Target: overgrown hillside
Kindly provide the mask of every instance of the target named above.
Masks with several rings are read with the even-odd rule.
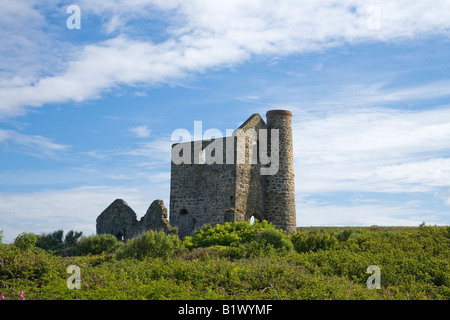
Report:
[[[288,235],[264,221],[253,224],[246,222],[204,227],[193,236],[180,241],[176,235],[168,235],[158,232],[148,232],[123,244],[110,235],[100,235],[85,237],[73,232],[64,239],[61,232],[45,235],[21,234],[12,245],[2,244],[0,250],[0,300],[39,299],[283,299],[450,299],[450,227],[423,226],[412,228],[317,228],[299,229],[294,235]],[[380,268],[380,289],[369,289],[366,282],[373,275],[366,272],[368,267],[374,265]],[[68,273],[67,268],[72,265],[79,267],[80,289],[69,289],[75,282],[76,274]]]

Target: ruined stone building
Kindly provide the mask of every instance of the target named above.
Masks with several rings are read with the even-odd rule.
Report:
[[[231,221],[244,221],[253,217],[259,220],[266,220],[272,223],[278,228],[291,232],[296,230],[296,221],[292,132],[291,121],[292,115],[290,111],[282,110],[271,110],[266,113],[267,123],[258,114],[254,114],[243,123],[231,136],[176,143],[172,145],[172,151],[169,224],[167,220],[167,211],[161,200],[154,201],[141,221],[137,221],[135,212],[122,200],[115,200],[97,219],[97,233],[110,233],[121,239],[126,240],[142,232],[152,229],[169,231],[172,227],[177,227],[180,238],[191,235],[205,224],[215,225]]]
[[[152,203],[144,216],[138,221],[136,213],[133,210],[123,199],[117,199],[106,208],[97,218],[97,226],[96,224],[97,234],[113,234],[119,240],[126,241],[148,230],[161,230],[167,233],[171,232],[171,227],[167,218],[167,210],[164,205],[162,200],[156,200]]]

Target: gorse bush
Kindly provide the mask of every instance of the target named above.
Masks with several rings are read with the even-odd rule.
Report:
[[[78,232],[71,230],[65,235],[64,242],[64,247],[67,248],[75,246],[81,237],[82,236],[82,232]]]
[[[207,225],[195,232],[192,237],[186,237],[184,241],[185,246],[189,248],[220,246],[236,246],[254,241],[257,241],[258,236],[262,231],[273,230],[265,236],[260,236],[260,241],[262,241],[264,237],[271,241],[280,241],[278,240],[284,236],[275,234],[283,231],[276,230],[275,226],[265,220],[261,222],[255,220],[253,226],[250,221],[236,222],[228,222],[224,224],[218,224],[215,226]]]
[[[14,246],[22,250],[30,250],[35,247],[36,244],[38,239],[36,235],[31,233],[25,233],[25,232],[20,234],[15,238],[14,242]]]
[[[280,230],[273,229],[269,228],[271,229],[266,229],[257,234],[256,239],[257,243],[263,243],[268,244],[273,246],[273,248],[288,251],[293,250],[294,248],[293,244],[289,238],[286,233]]]
[[[48,234],[44,234],[37,236],[38,238],[36,245],[36,246],[41,248],[47,251],[56,251],[60,250],[64,248],[63,235],[63,230],[59,230]]]
[[[105,253],[111,253],[115,251],[120,244],[119,240],[114,236],[110,234],[102,234],[98,235],[94,235],[86,237],[82,237],[77,243],[74,249],[74,254],[80,255],[84,255],[91,254],[93,255]]]
[[[36,235],[37,239],[35,246],[49,252],[60,255],[67,255],[74,252],[77,243],[82,236],[82,232],[76,232],[71,230],[64,236],[64,230],[58,230],[47,234]]]
[[[182,248],[182,243],[176,235],[171,234],[167,234],[163,231],[148,231],[143,234],[130,240],[124,245],[118,249],[116,253],[118,259],[133,258],[141,260],[147,257],[156,258],[165,258],[172,257],[178,250]]]
[[[38,236],[38,240],[36,246],[41,248],[47,251],[59,251],[70,247],[74,247],[82,236],[82,232],[78,232],[71,230],[64,236],[63,230],[58,230],[51,233]]]
[[[326,250],[334,247],[339,242],[335,236],[325,232],[315,232],[309,233],[301,232],[297,232],[290,238],[296,251],[300,253],[303,252],[313,251],[314,252],[320,250]]]

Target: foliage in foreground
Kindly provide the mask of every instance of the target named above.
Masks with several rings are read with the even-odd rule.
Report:
[[[122,259],[131,258],[141,260],[148,258],[168,258],[173,256],[175,252],[182,247],[182,243],[176,235],[171,234],[167,234],[163,231],[148,231],[141,235],[130,240],[117,251],[117,258]]]
[[[407,230],[395,229],[374,230],[358,228],[328,228],[299,231],[291,236],[278,232],[268,224],[262,222],[253,229],[250,225],[231,225],[216,228],[210,227],[182,243],[177,237],[152,232],[122,244],[106,237],[94,236],[87,241],[96,253],[62,257],[31,244],[33,240],[32,235],[19,238],[26,244],[0,245],[0,300],[29,299],[446,299],[450,299],[450,227],[432,227],[424,226]],[[70,275],[66,271],[69,265],[79,265],[81,273],[81,290],[67,289],[66,282]],[[369,276],[366,272],[369,265],[377,265],[381,270],[381,289],[368,290],[366,283]],[[241,239],[225,245],[221,242],[236,238],[236,233]]]
[[[267,246],[282,250],[292,250],[293,246],[287,235],[284,231],[276,229],[274,225],[266,221],[259,222],[256,219],[254,225],[248,221],[219,224],[215,226],[206,225],[196,232],[193,237],[185,237],[184,242],[185,246],[190,249],[195,248],[204,247],[223,246],[238,247],[243,245],[251,247],[256,245],[264,247]]]

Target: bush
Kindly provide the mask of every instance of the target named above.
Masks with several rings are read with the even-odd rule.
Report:
[[[78,242],[82,235],[82,232],[76,232],[72,230],[70,230],[65,236],[64,240],[64,244],[65,248],[76,246],[77,242]]]
[[[22,250],[29,250],[35,247],[37,240],[38,240],[36,235],[31,233],[22,233],[18,235],[14,241],[14,246]]]
[[[355,238],[364,234],[364,231],[359,228],[345,228],[345,229],[338,233],[337,233],[336,237],[339,242],[344,242],[348,240],[350,238]],[[380,232],[387,232],[391,233],[394,231],[382,230],[377,231]],[[376,228],[373,226],[369,228]]]
[[[59,230],[49,234],[43,234],[39,236],[37,241],[36,246],[43,249],[47,251],[57,251],[63,249],[64,245],[63,240],[63,230]]]
[[[219,256],[232,260],[246,259],[250,259],[258,257],[265,257],[276,256],[277,252],[273,245],[266,243],[265,241],[259,242],[253,240],[249,242],[232,246],[224,246],[216,247],[219,253]]]
[[[171,234],[167,234],[163,231],[148,231],[143,234],[130,240],[117,251],[117,259],[133,258],[141,260],[147,257],[156,258],[165,258],[172,257],[178,250],[182,248],[182,243],[176,235]]]
[[[199,247],[201,248],[195,248],[191,250],[184,248],[180,249],[176,254],[176,258],[177,257],[183,260],[188,261],[198,260],[203,261],[219,256],[219,252],[220,248],[215,247],[211,247],[207,248]]]
[[[345,229],[337,235],[337,239],[341,242],[346,241],[349,239],[353,232],[353,230],[351,229]]]
[[[275,249],[278,249],[288,251],[295,249],[291,241],[286,234],[286,233],[280,230],[272,229],[266,229],[262,231],[257,235],[256,240],[259,243],[264,243],[272,245]]]
[[[218,224],[214,227],[206,225],[195,233],[193,237],[186,237],[184,241],[186,247],[191,248],[218,246],[235,246],[247,243],[251,241],[255,241],[258,235],[263,231],[269,229],[276,231],[275,226],[266,221],[259,222],[256,219],[253,225],[249,221],[237,222],[228,222],[224,224]]]
[[[101,254],[104,252],[109,253],[113,252],[120,244],[116,237],[110,234],[101,234],[99,235],[95,235],[86,237],[82,237],[75,247],[74,252],[79,255],[83,255],[92,254],[92,255]]]
[[[3,234],[3,230],[0,230],[0,244],[2,244]]]
[[[296,251],[300,253],[303,252],[323,250],[329,249],[335,246],[338,242],[336,237],[328,233],[317,232],[313,232],[308,234],[303,232],[297,232],[290,238]]]
[[[49,251],[53,253],[61,255],[65,255],[69,253],[74,252],[76,247],[77,243],[82,235],[82,232],[77,232],[70,230],[63,238],[63,230],[59,230],[48,234],[43,234],[39,236],[37,241],[36,246],[44,250]]]

